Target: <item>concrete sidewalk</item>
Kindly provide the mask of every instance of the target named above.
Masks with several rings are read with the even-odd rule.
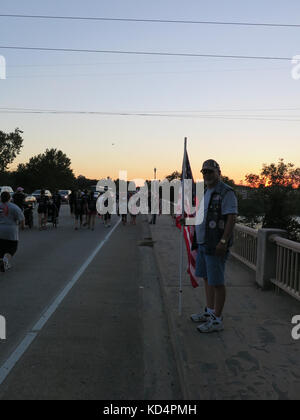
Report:
[[[226,328],[224,332],[210,335],[201,335],[189,318],[191,314],[199,311],[205,307],[205,299],[203,286],[195,290],[191,287],[188,275],[184,275],[183,314],[180,318],[178,312],[179,255],[180,233],[169,216],[160,216],[156,225],[150,227],[155,244],[154,248],[161,276],[161,284],[175,353],[185,398],[190,399],[232,399],[237,400],[252,399],[300,399],[300,341],[294,341],[291,336],[292,325],[291,320],[294,315],[300,314],[300,303],[284,294],[277,295],[274,291],[263,292],[256,287],[254,272],[231,257],[228,262],[226,275],[228,290],[228,297],[224,315]]]

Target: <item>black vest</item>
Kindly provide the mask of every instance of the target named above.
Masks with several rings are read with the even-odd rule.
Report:
[[[226,194],[230,191],[234,191],[231,187],[226,184],[220,181],[215,190],[212,194],[210,200],[207,213],[206,222],[205,246],[206,250],[205,253],[209,255],[215,255],[216,248],[222,237],[223,236],[228,216],[227,215],[223,216],[222,213],[222,202]],[[229,240],[228,245],[229,249],[233,244],[233,235]]]

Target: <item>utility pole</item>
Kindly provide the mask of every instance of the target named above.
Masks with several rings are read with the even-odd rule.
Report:
[[[156,180],[157,168],[154,168],[154,180]]]

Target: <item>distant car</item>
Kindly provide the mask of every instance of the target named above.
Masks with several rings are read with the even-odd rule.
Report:
[[[61,197],[62,203],[68,203],[69,201],[69,197],[71,193],[71,190],[59,190],[58,193],[59,193]]]
[[[13,189],[9,186],[1,186],[0,189],[0,195],[2,192],[6,192],[5,191],[10,193],[11,197],[12,197],[14,193]]]
[[[36,190],[30,195],[36,198],[37,202],[39,202],[41,194],[41,190]],[[49,197],[50,199],[52,196],[52,195],[50,191],[49,190],[45,190],[45,196]]]

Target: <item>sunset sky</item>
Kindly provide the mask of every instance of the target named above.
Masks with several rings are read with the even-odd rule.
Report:
[[[25,51],[0,48],[0,54],[5,57],[7,64],[7,80],[0,80],[0,108],[13,108],[114,113],[155,113],[161,116],[144,116],[37,114],[0,113],[0,130],[8,132],[18,127],[24,131],[24,147],[11,168],[48,148],[60,148],[70,157],[75,174],[99,179],[105,176],[118,177],[119,170],[127,170],[130,178],[153,178],[153,168],[157,166],[159,179],[181,168],[184,137],[188,137],[188,149],[195,178],[200,177],[201,162],[211,157],[219,162],[223,173],[238,182],[249,172],[258,172],[263,163],[277,162],[280,157],[300,167],[300,82],[291,77],[292,65],[290,61],[129,55],[119,54]],[[165,23],[144,23],[21,19],[0,17],[0,46],[63,48],[233,55],[289,57],[300,55],[300,28],[211,25],[189,25]],[[299,0],[254,0],[248,3],[237,0],[188,1],[170,0],[118,0],[96,1],[65,0],[61,1],[16,0],[1,4],[1,14],[55,15],[186,20],[261,22],[299,24],[300,4]]]

